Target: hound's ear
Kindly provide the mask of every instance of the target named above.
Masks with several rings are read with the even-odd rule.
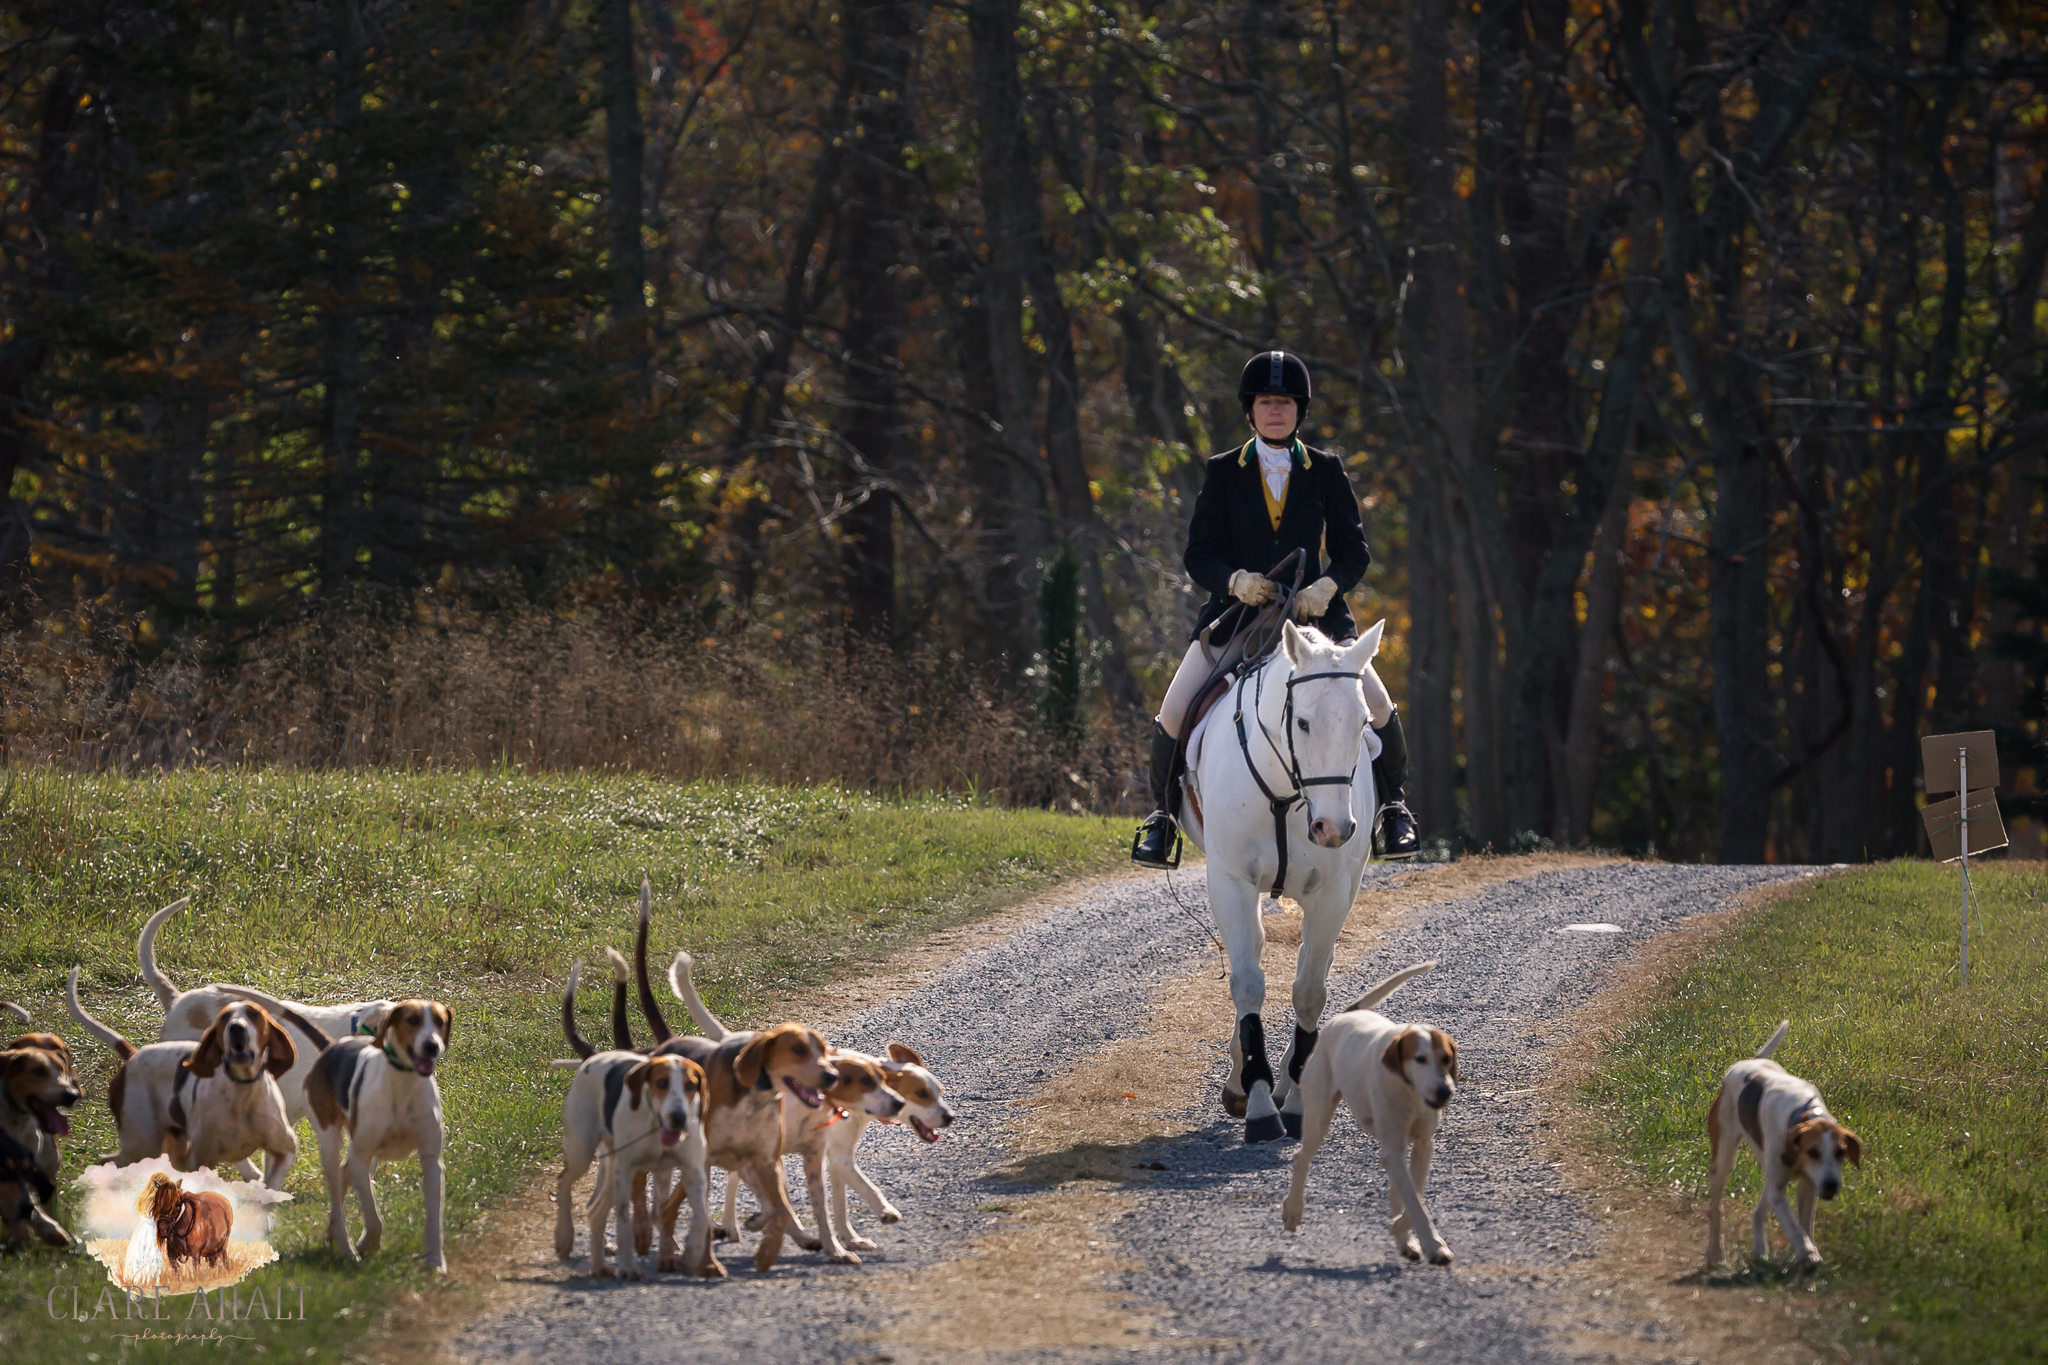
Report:
[[[1820,1124],[1819,1120],[1810,1119],[1795,1126],[1786,1136],[1782,1159],[1783,1164],[1788,1167],[1797,1166],[1800,1150],[1806,1137]]]
[[[296,1049],[286,1029],[259,1007],[254,1007],[264,1022],[267,1040],[266,1047],[268,1056],[265,1068],[273,1077],[281,1077],[291,1070],[296,1062]]]
[[[892,1042],[887,1045],[887,1053],[893,1061],[902,1065],[924,1065],[922,1057],[912,1048],[899,1042]]]
[[[1849,1160],[1860,1167],[1862,1145],[1858,1136],[1851,1131],[1837,1125],[1837,1138]]]
[[[444,1043],[451,1037],[452,1025],[452,1012],[445,1004],[436,1001],[431,1003],[431,1010],[438,1023]]]
[[[1388,1069],[1406,1080],[1405,1065],[1413,1050],[1413,1041],[1409,1033],[1404,1031],[1388,1043],[1381,1053],[1381,1060]]]
[[[707,1079],[703,1068],[693,1060],[682,1058],[681,1063],[682,1082],[685,1092],[695,1090],[701,1097],[706,1088]]]
[[[1454,1040],[1444,1031],[1439,1028],[1430,1028],[1430,1034],[1433,1045],[1443,1059],[1444,1070],[1452,1080],[1458,1079],[1457,1066],[1457,1046]]]
[[[734,1060],[735,1076],[743,1087],[752,1088],[760,1084],[772,1038],[771,1032],[763,1031],[757,1033],[741,1050]]]
[[[224,1007],[201,1036],[197,1048],[183,1063],[196,1077],[209,1078],[215,1075],[221,1063],[224,1052],[223,1027],[229,1009]]]
[[[802,1035],[812,1046],[821,1062],[829,1062],[832,1048],[822,1034],[813,1029],[805,1028]]]
[[[629,1093],[629,1108],[637,1111],[640,1102],[642,1091],[649,1079],[654,1065],[653,1061],[642,1061],[627,1073],[624,1084]]]
[[[1290,664],[1299,665],[1305,638],[1290,618],[1283,623],[1282,638],[1283,651]]]

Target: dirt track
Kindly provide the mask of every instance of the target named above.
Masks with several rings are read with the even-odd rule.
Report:
[[[1376,865],[1339,955],[1330,994],[1339,1003],[1394,968],[1431,956],[1442,964],[1391,1000],[1387,1012],[1444,1026],[1460,1041],[1461,1090],[1442,1127],[1429,1201],[1459,1261],[1449,1271],[1400,1261],[1385,1230],[1385,1183],[1372,1142],[1342,1124],[1317,1161],[1302,1233],[1283,1232],[1277,1212],[1293,1143],[1247,1148],[1215,1099],[1231,1012],[1213,945],[1159,877],[1109,879],[1004,918],[1003,931],[832,1029],[834,1041],[876,1050],[893,1038],[915,1044],[946,1080],[960,1119],[936,1148],[921,1148],[902,1130],[875,1130],[863,1163],[907,1214],[902,1225],[882,1227],[856,1205],[856,1227],[882,1244],[856,1269],[796,1251],[763,1277],[730,1251],[723,1284],[662,1277],[635,1286],[584,1278],[585,1259],[556,1263],[544,1215],[519,1226],[507,1277],[528,1287],[449,1341],[456,1358],[476,1362],[882,1361],[1087,1359],[1556,1361],[1585,1358],[1580,1268],[1593,1252],[1596,1215],[1534,1140],[1539,1098],[1552,1099],[1562,1038],[1551,1026],[1585,1003],[1646,939],[1799,869],[1651,866],[1561,858],[1472,861],[1397,879]],[[1270,915],[1268,1037],[1287,1038],[1291,914]],[[1631,1358],[1672,1358],[1661,1322],[1620,1320],[1608,1309],[1599,1325],[1607,1350],[1632,1339]],[[1205,914],[1200,869],[1173,878],[1182,902]],[[1611,922],[1621,933],[1565,932],[1581,922]]]

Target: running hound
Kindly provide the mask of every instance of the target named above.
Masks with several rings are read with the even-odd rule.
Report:
[[[1290,1233],[1302,1223],[1309,1166],[1328,1133],[1339,1099],[1346,1101],[1358,1126],[1379,1141],[1382,1163],[1389,1177],[1390,1231],[1402,1256],[1446,1266],[1453,1254],[1437,1231],[1422,1197],[1429,1173],[1434,1137],[1444,1109],[1455,1094],[1457,1045],[1444,1030],[1421,1024],[1398,1024],[1371,1010],[1407,981],[1434,968],[1434,960],[1409,967],[1377,984],[1325,1026],[1301,1073],[1303,1131],[1301,1147],[1294,1160],[1290,1190],[1283,1204],[1283,1223]]]

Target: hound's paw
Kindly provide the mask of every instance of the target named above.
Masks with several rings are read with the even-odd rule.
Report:
[[[555,1248],[558,1259],[565,1261],[571,1259],[573,1252],[573,1238],[565,1239],[558,1236],[555,1244]]]
[[[1450,1265],[1453,1260],[1453,1254],[1447,1245],[1439,1243],[1430,1253],[1428,1258],[1431,1264],[1438,1265]]]
[[[653,1243],[652,1228],[635,1225],[634,1231],[634,1247],[637,1254],[644,1257],[649,1253]]]
[[[1290,1233],[1297,1231],[1302,1221],[1305,1210],[1305,1200],[1298,1200],[1291,1197],[1283,1202],[1282,1208],[1283,1226]]]
[[[819,1251],[824,1246],[820,1237],[798,1229],[790,1234],[793,1240],[803,1249],[807,1251]]]
[[[444,1256],[437,1256],[432,1258],[425,1258],[425,1267],[430,1273],[438,1275],[447,1275],[450,1271]]]
[[[764,1212],[758,1210],[746,1218],[742,1225],[745,1230],[751,1232],[758,1232],[765,1225],[766,1217]]]
[[[698,1272],[703,1278],[727,1278],[726,1268],[714,1257],[707,1255]]]
[[[877,1219],[884,1224],[895,1224],[901,1222],[903,1216],[900,1210],[891,1204],[885,1204]]]
[[[1418,1261],[1422,1260],[1420,1244],[1413,1236],[1398,1244],[1399,1253],[1406,1259],[1413,1261]]]
[[[672,1252],[664,1254],[657,1258],[656,1265],[657,1271],[665,1273],[679,1272],[686,1268],[680,1255]]]
[[[845,1245],[861,1251],[871,1251],[878,1249],[878,1243],[870,1239],[856,1235],[845,1239]]]
[[[1804,1268],[1811,1269],[1820,1266],[1824,1261],[1824,1256],[1816,1249],[1802,1253],[1799,1259]]]
[[[644,1272],[636,1265],[628,1267],[622,1265],[615,1272],[617,1278],[629,1281],[638,1281],[644,1279]]]
[[[831,1255],[829,1259],[834,1263],[839,1264],[858,1266],[862,1264],[861,1257],[850,1250],[842,1248]]]
[[[381,1228],[367,1230],[358,1243],[356,1249],[358,1257],[362,1259],[367,1259],[377,1253],[381,1246]]]
[[[711,1230],[711,1240],[716,1241],[735,1240],[735,1234],[722,1224],[713,1224]]]

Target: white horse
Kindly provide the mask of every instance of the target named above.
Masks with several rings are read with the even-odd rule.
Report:
[[[1314,1047],[1337,939],[1356,898],[1370,853],[1376,805],[1368,733],[1370,717],[1358,676],[1377,653],[1385,622],[1377,622],[1350,646],[1335,645],[1314,628],[1302,629],[1286,621],[1279,649],[1216,702],[1189,766],[1181,826],[1206,857],[1211,912],[1229,956],[1229,981],[1238,1022],[1230,1041],[1231,1070],[1222,1095],[1228,1113],[1246,1118],[1246,1141],[1262,1142],[1300,1133],[1299,1071]],[[1283,891],[1301,905],[1304,924],[1291,997],[1297,1022],[1277,1086],[1266,1053],[1261,1015],[1266,993],[1261,895]],[[1286,835],[1284,845],[1276,840],[1276,806]]]

